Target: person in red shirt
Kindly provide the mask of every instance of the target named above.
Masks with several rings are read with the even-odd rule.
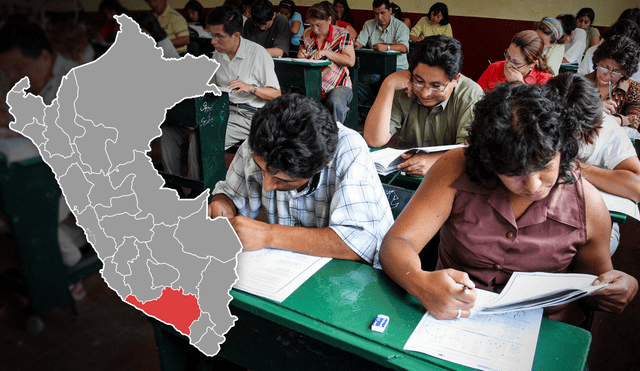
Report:
[[[529,84],[543,84],[550,80],[553,76],[542,55],[544,48],[544,44],[535,31],[527,30],[519,33],[514,36],[508,49],[504,51],[505,60],[491,64],[485,71],[477,82],[485,92],[493,90],[499,84],[512,81]]]

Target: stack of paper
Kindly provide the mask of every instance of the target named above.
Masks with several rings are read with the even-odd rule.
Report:
[[[402,149],[386,148],[371,152],[377,172],[382,175],[387,175],[396,171],[399,164],[407,160],[400,156],[405,153],[415,154],[419,152],[430,153],[446,151],[456,148],[464,147],[466,145],[460,144],[456,144],[454,145],[448,145],[424,147],[418,147],[406,150],[407,149]]]

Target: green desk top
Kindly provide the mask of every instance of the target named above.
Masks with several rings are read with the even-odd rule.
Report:
[[[388,55],[392,55],[396,56],[400,54],[401,54],[401,52],[393,50],[387,51],[377,51],[372,49],[362,48],[356,48],[355,50],[357,54],[361,53],[363,54],[367,54]]]
[[[277,64],[287,64],[300,66],[307,67],[319,67],[326,66],[331,64],[331,61],[327,60],[318,60],[314,61],[311,63],[307,62],[288,59],[276,58],[272,60]]]
[[[420,353],[401,350],[425,312],[419,302],[394,283],[381,271],[360,263],[334,259],[314,275],[281,304],[236,290],[231,291],[233,298],[232,305],[289,328],[370,360],[384,366],[400,370],[463,370],[468,368]],[[583,370],[588,356],[592,334],[580,328],[543,318],[534,363],[533,370]],[[384,334],[370,331],[370,324],[379,313],[390,316],[389,326]]]

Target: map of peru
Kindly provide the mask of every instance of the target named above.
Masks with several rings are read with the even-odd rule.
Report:
[[[63,80],[55,100],[48,106],[38,97],[26,92],[30,85],[27,77],[18,82],[6,96],[14,120],[9,127],[33,141],[43,159],[52,169],[70,208],[104,265],[101,274],[108,285],[126,302],[176,329],[190,339],[190,343],[209,356],[217,354],[226,334],[238,319],[229,312],[230,290],[236,279],[236,256],[242,247],[228,220],[221,218],[212,220],[207,217],[207,191],[194,200],[180,200],[176,192],[162,187],[164,183],[147,156],[151,140],[161,135],[160,125],[165,118],[165,111],[183,99],[200,96],[207,92],[220,93],[216,86],[207,84],[219,66],[217,62],[203,56],[196,58],[188,55],[180,59],[165,59],[153,40],[141,32],[137,24],[126,16],[118,16],[121,30],[113,46],[97,61],[73,69]]]

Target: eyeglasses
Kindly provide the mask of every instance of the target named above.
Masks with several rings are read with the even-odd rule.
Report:
[[[450,80],[445,86],[441,87],[429,87],[423,84],[415,82],[412,80],[410,80],[411,84],[413,85],[413,89],[418,92],[427,89],[429,92],[440,93],[444,92],[451,82]]]
[[[230,37],[230,35],[218,34],[219,33],[211,35],[213,36],[211,37],[215,39],[218,41],[220,41],[228,37]]]
[[[517,69],[521,68],[527,65],[527,63],[522,64],[517,66],[508,53],[508,50],[505,50],[504,53],[505,61],[510,64]]]
[[[602,66],[598,66],[597,68],[604,74],[610,73],[613,78],[617,79],[623,76],[624,76],[624,74],[620,72],[616,71],[613,71],[607,68]]]

